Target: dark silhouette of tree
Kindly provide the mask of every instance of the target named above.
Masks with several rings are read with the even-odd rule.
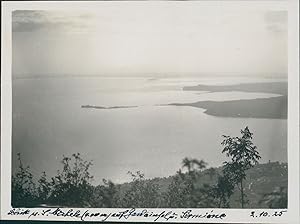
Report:
[[[217,200],[217,206],[220,208],[226,208],[230,207],[229,200],[232,195],[234,192],[234,186],[233,184],[227,177],[223,176],[219,176],[216,184],[211,189],[211,196]]]
[[[188,171],[189,174],[191,171],[192,166],[192,162],[191,159],[190,159],[186,157],[186,158],[183,159],[182,163],[182,167],[185,168],[186,167]]]
[[[194,167],[193,165],[195,164],[197,166],[197,170],[201,172],[202,170],[206,168],[207,164],[204,160],[193,159],[191,160],[193,169]]]
[[[120,202],[123,207],[148,208],[146,207],[151,208],[160,207],[160,200],[161,196],[159,192],[159,186],[155,183],[145,179],[144,174],[139,171],[138,170],[135,174],[129,171],[128,174],[132,176],[132,181],[130,184],[129,188],[121,199]]]
[[[42,204],[48,203],[47,202],[47,201],[50,195],[51,191],[51,184],[52,183],[48,182],[47,177],[45,172],[43,172],[42,175],[38,181],[38,187],[37,187],[39,203]]]
[[[209,184],[203,184],[196,192],[195,198],[197,198],[197,202],[196,207],[199,208],[212,208],[217,206],[218,202],[214,195],[214,191],[213,193],[212,188]]]
[[[187,168],[189,174],[196,171],[201,171],[206,168],[207,164],[204,160],[192,159],[185,157],[182,162],[182,168]]]
[[[208,200],[204,200],[206,194],[201,185],[197,184],[197,181],[199,177],[199,173],[206,167],[207,163],[202,160],[184,158],[182,162],[182,168],[188,168],[188,173],[182,173],[180,169],[172,180],[171,184],[168,187],[168,191],[165,193],[164,198],[168,207],[206,207],[202,204],[208,205]]]
[[[38,198],[38,194],[36,190],[36,186],[33,180],[33,176],[30,170],[29,166],[25,167],[24,167],[22,162],[20,152],[16,155],[18,156],[19,166],[17,171],[13,177],[12,178],[12,206],[15,207],[32,207],[36,205]]]
[[[74,207],[90,207],[90,199],[92,195],[92,187],[91,182],[93,178],[89,172],[89,169],[92,164],[90,161],[85,161],[81,158],[79,153],[71,155],[73,157],[63,157],[62,162],[63,166],[63,170],[58,172],[56,176],[52,178],[51,184],[52,188],[51,194],[49,198],[49,202],[56,205]]]
[[[191,207],[191,201],[192,187],[191,185],[193,184],[190,178],[191,177],[184,174],[180,169],[173,178],[169,186],[167,191],[164,195],[164,199],[166,202],[166,207],[178,208]]]
[[[287,204],[288,200],[287,195],[287,188],[283,187],[277,187],[270,193],[264,194],[263,198],[260,202],[260,204],[264,203],[268,205],[269,208],[277,209],[282,208],[287,208]]]
[[[206,171],[210,178],[211,181],[213,178],[217,173],[216,169],[212,167],[206,170]]]
[[[223,172],[226,177],[235,185],[237,186],[240,192],[240,197],[241,207],[243,208],[247,202],[246,197],[244,190],[243,182],[246,178],[246,171],[255,165],[258,164],[258,160],[261,158],[258,151],[257,152],[257,147],[253,144],[252,139],[253,133],[250,132],[248,126],[243,130],[241,130],[242,137],[234,137],[223,135],[224,139],[221,144],[224,146],[222,153],[225,153],[227,157],[228,157],[232,160],[224,163],[224,167]]]
[[[91,198],[91,206],[94,207],[102,207],[107,208],[118,207],[117,200],[118,202],[117,193],[119,190],[119,189],[113,182],[109,180],[103,179],[103,181],[104,185],[99,185],[95,187],[93,191],[93,195]]]

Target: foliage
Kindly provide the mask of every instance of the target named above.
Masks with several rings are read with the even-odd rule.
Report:
[[[103,179],[103,184],[105,185],[100,185],[96,186],[93,190],[93,194],[91,198],[91,206],[94,207],[102,207],[107,208],[118,207],[118,206],[116,202],[118,201],[117,194],[119,190],[117,186],[111,181],[109,180]]]
[[[182,162],[182,168],[185,168],[185,166],[188,170],[188,174],[191,174],[195,172],[196,171],[201,171],[206,168],[207,164],[204,160],[192,159],[185,157]]]
[[[21,159],[20,153],[17,154],[18,158],[19,164],[18,170],[12,178],[12,203],[13,207],[30,207],[34,206],[37,202],[38,196],[36,189],[36,186],[33,180],[33,176],[31,172],[30,171],[29,166],[25,167],[24,167],[22,162]]]
[[[204,207],[210,205],[212,202],[213,197],[210,197],[209,190],[207,185],[198,186],[197,181],[200,172],[206,167],[207,163],[202,160],[190,159],[186,157],[182,162],[182,168],[187,168],[188,172],[183,174],[181,170],[178,171],[173,180],[169,186],[167,191],[164,196],[168,208],[169,207]]]
[[[159,186],[156,184],[149,181],[145,180],[144,174],[139,171],[138,170],[135,174],[129,171],[128,173],[132,178],[132,182],[129,188],[125,193],[123,198],[122,198],[120,202],[123,207],[133,207],[137,208],[152,207],[160,207],[160,199]]]
[[[215,168],[211,167],[212,168],[207,169],[207,173],[209,176],[211,180],[212,180],[214,176],[216,176],[217,173]]]
[[[93,163],[85,161],[81,158],[79,153],[71,155],[73,157],[63,157],[62,163],[63,165],[63,170],[58,172],[56,176],[51,178],[51,182],[48,181],[45,171],[37,181],[34,181],[33,176],[28,167],[24,167],[22,163],[20,154],[18,154],[19,168],[16,174],[12,178],[12,205],[15,207],[27,207],[38,206],[42,204],[49,204],[63,206],[82,207],[90,205],[89,201],[92,194],[92,188],[91,181],[93,177],[89,174],[89,169],[92,164]]]
[[[47,203],[49,197],[51,192],[51,184],[52,183],[48,182],[47,177],[45,172],[43,172],[42,175],[38,181],[39,185],[37,187],[38,196],[40,203]]]
[[[190,206],[189,205],[191,192],[192,190],[192,182],[188,180],[187,179],[180,169],[174,177],[168,188],[168,191],[165,193],[164,198],[166,202],[167,207],[176,207],[180,208],[187,207],[192,207]]]
[[[229,202],[230,197],[231,197],[234,192],[234,186],[230,180],[225,176],[219,176],[217,182],[211,189],[211,194],[215,200],[216,199],[218,201],[217,204],[219,208],[226,208],[230,207]]]
[[[52,178],[51,184],[52,190],[49,198],[49,202],[55,204],[66,206],[79,207],[85,207],[90,205],[89,201],[92,194],[92,188],[91,181],[94,177],[89,174],[89,169],[92,163],[88,161],[85,161],[81,158],[79,153],[71,155],[73,157],[63,157],[62,162],[63,166],[63,170],[58,172],[56,176]]]
[[[246,175],[245,171],[249,169],[255,165],[258,164],[258,160],[261,158],[258,151],[257,152],[257,147],[253,144],[252,140],[253,132],[252,134],[247,126],[244,130],[241,130],[242,137],[234,137],[223,135],[224,139],[221,144],[224,146],[222,153],[225,153],[227,157],[231,158],[231,162],[225,162],[223,171],[225,176],[230,180],[232,184],[238,186],[240,193],[240,197],[241,207],[243,208],[246,202],[247,203],[246,199],[246,195],[244,191],[243,181],[246,179]]]
[[[270,193],[264,194],[263,198],[260,202],[260,203],[264,203],[268,205],[269,208],[276,209],[283,208],[287,208],[287,204],[288,200],[287,195],[287,188],[283,187],[277,187]]]
[[[198,208],[211,208],[216,207],[218,202],[217,201],[214,195],[214,193],[211,186],[207,184],[202,184],[202,186],[196,192],[197,203],[196,206]]]

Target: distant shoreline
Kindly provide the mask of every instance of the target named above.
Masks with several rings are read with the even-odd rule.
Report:
[[[278,119],[287,119],[287,82],[271,82],[267,83],[246,83],[234,85],[225,85],[221,86],[213,85],[201,85],[183,87],[183,91],[195,91],[218,92],[229,92],[233,91],[248,92],[259,92],[276,94],[280,94],[281,96],[266,98],[224,101],[200,101],[192,103],[173,103],[158,105],[156,106],[187,106],[205,109],[204,113],[214,116],[221,117],[244,118]],[[110,106],[82,105],[81,108],[94,109],[117,109],[136,108],[139,106]]]
[[[242,80],[245,79],[249,79],[249,77],[254,80],[256,79],[261,80],[261,79],[265,80],[269,80],[275,82],[283,82],[283,80],[288,80],[286,76],[274,76],[270,75],[262,76],[258,76],[252,75],[247,77],[243,76],[236,76],[234,75],[230,76],[212,75],[206,74],[208,75],[195,75],[189,74],[185,75],[179,74],[153,74],[155,75],[149,74],[138,74],[122,75],[118,74],[98,75],[89,74],[85,75],[59,74],[60,75],[54,74],[45,74],[41,75],[31,74],[12,74],[12,80],[25,79],[40,79],[63,78],[90,78],[94,79],[94,78],[117,79],[121,78],[122,79],[145,79],[149,81],[157,80],[162,79],[176,79],[180,78],[187,79],[219,79],[223,80],[232,79],[238,79]]]
[[[189,86],[183,87],[184,92],[185,91],[200,91],[219,92],[237,91],[248,92],[254,92],[271,93],[276,94],[287,95],[288,91],[288,82],[260,82],[258,83],[246,83],[230,85],[204,85],[200,84],[196,86]]]
[[[193,107],[206,109],[205,113],[209,115],[220,117],[245,118],[250,118],[273,119],[287,119],[287,96],[278,96],[280,97],[265,98],[261,99],[241,100],[225,101],[221,102],[209,101],[201,101],[193,103],[175,103],[167,104],[164,106],[189,106]]]
[[[209,115],[220,117],[247,118],[277,119],[287,119],[287,102],[288,82],[270,82],[268,83],[246,83],[234,85],[226,85],[222,86],[212,85],[206,85],[188,86],[183,88],[183,91],[197,91],[220,92],[240,91],[243,92],[259,92],[266,93],[281,94],[282,96],[267,98],[258,99],[240,100],[224,101],[220,102],[212,101],[200,101],[192,103],[172,103],[166,105],[173,106],[189,106],[193,107],[206,109],[205,113]]]

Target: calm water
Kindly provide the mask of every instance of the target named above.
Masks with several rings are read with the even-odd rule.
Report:
[[[29,165],[36,175],[43,171],[52,176],[60,166],[59,162],[63,155],[69,155],[79,151],[85,159],[93,161],[92,173],[95,177],[95,184],[99,184],[103,177],[118,182],[129,181],[127,171],[143,171],[148,178],[173,175],[180,167],[182,159],[187,156],[203,159],[211,166],[219,166],[224,161],[224,157],[221,153],[222,148],[220,144],[222,134],[239,135],[239,131],[247,125],[254,134],[254,141],[262,155],[262,161],[287,161],[287,120],[273,119],[255,119],[214,117],[203,113],[203,109],[190,107],[158,106],[160,104],[194,102],[204,100],[224,101],[229,100],[263,98],[279,96],[275,94],[235,92],[214,93],[187,91],[182,91],[182,87],[200,84],[231,84],[243,82],[263,82],[275,80],[231,79],[224,80],[212,79],[179,78],[161,79],[135,78],[45,78],[41,79],[14,79],[13,87],[13,166],[16,166],[15,156],[17,152],[21,152],[24,162]],[[105,110],[80,108],[86,104],[100,106],[138,106],[133,108],[128,108]]]

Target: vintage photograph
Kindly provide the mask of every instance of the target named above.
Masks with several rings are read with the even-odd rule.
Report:
[[[244,7],[239,10],[223,10],[221,6],[208,10],[200,5],[192,7],[188,4],[163,4],[158,7],[153,4],[104,4],[91,10],[13,10],[12,15],[12,148],[11,207],[132,208],[288,208],[288,149],[287,138],[288,122],[288,12],[284,10],[255,10]]]

